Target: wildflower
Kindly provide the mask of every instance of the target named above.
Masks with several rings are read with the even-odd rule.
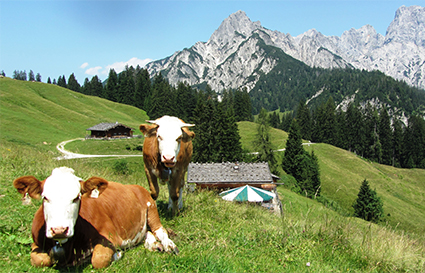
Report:
[[[310,262],[307,262],[306,265],[308,268],[310,266]]]

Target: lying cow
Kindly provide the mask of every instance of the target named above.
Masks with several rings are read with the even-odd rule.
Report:
[[[177,117],[164,116],[153,121],[147,121],[152,124],[140,124],[140,130],[145,136],[143,147],[143,155],[145,171],[149,184],[152,198],[156,200],[159,193],[159,189],[157,181],[158,177],[163,185],[167,181],[169,192],[169,208],[172,208],[173,214],[183,207],[182,192],[184,185],[185,174],[191,159],[193,150],[192,141],[196,134],[192,132],[187,128],[195,125],[191,124],[187,124]]]
[[[124,185],[113,182],[109,182],[102,178],[92,177],[84,181],[74,175],[74,170],[66,167],[53,169],[51,176],[42,182],[31,176],[25,176],[15,179],[12,185],[26,198],[43,198],[43,204],[35,214],[32,226],[32,234],[33,240],[31,256],[31,263],[35,266],[51,266],[56,263],[62,266],[78,265],[91,255],[91,261],[94,268],[103,268],[121,257],[121,252],[116,250],[131,247],[139,243],[145,238],[145,247],[151,250],[161,250],[178,253],[178,249],[168,237],[167,231],[161,225],[156,205],[146,189],[137,185]],[[148,231],[148,227],[152,232]]]

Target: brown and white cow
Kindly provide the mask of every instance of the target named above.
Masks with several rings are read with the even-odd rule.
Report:
[[[192,144],[192,140],[196,135],[187,128],[195,125],[188,124],[176,117],[164,116],[153,121],[147,121],[152,124],[140,124],[140,130],[145,136],[143,147],[143,155],[145,171],[149,184],[152,198],[156,200],[159,193],[159,189],[157,179],[159,178],[162,184],[167,183],[169,191],[169,206],[174,214],[183,207],[182,192],[185,182],[185,175],[192,156],[193,149]]]
[[[56,263],[62,266],[78,265],[91,256],[91,262],[94,268],[103,268],[121,257],[120,249],[125,249],[137,245],[145,238],[145,247],[151,250],[162,250],[178,254],[178,249],[168,236],[167,232],[161,224],[155,202],[146,189],[137,185],[124,185],[113,182],[109,182],[102,178],[92,177],[85,181],[74,175],[74,170],[66,167],[61,167],[53,170],[51,176],[41,182],[33,176],[25,176],[15,179],[13,183],[14,187],[26,198],[44,199],[42,205],[35,214],[32,225],[32,234],[33,240],[31,256],[31,263],[35,266],[51,266]]]

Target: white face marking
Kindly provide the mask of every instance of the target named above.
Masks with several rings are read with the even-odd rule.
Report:
[[[164,162],[167,167],[172,167],[175,165],[180,148],[180,144],[183,132],[182,131],[182,127],[186,124],[182,122],[182,121],[175,117],[164,116],[154,122],[159,126],[157,130],[157,136],[158,142],[159,152],[161,156],[161,161]]]
[[[46,224],[46,237],[61,240],[74,236],[74,226],[78,217],[80,202],[80,184],[79,182],[81,179],[74,175],[74,170],[66,167],[53,169],[51,176],[46,179],[42,195],[44,216]]]

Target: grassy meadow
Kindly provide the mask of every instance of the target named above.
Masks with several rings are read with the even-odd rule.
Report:
[[[413,169],[399,169],[366,161],[346,151],[324,144],[316,144],[304,148],[314,150],[319,159],[322,181],[322,194],[328,202],[326,206],[314,200],[308,199],[291,192],[288,185],[277,187],[283,208],[283,217],[279,217],[264,208],[250,204],[236,204],[222,200],[215,191],[198,190],[184,193],[184,208],[180,215],[172,218],[167,209],[168,196],[166,186],[161,186],[161,193],[157,202],[163,225],[169,230],[172,239],[180,249],[179,255],[149,252],[141,245],[126,251],[123,258],[100,272],[425,272],[425,210],[423,202],[425,194],[425,170]],[[147,118],[145,112],[135,108],[80,94],[48,84],[15,81],[6,78],[0,80],[0,266],[4,272],[94,272],[90,264],[72,268],[55,268],[41,269],[33,268],[30,263],[31,227],[32,217],[41,202],[35,201],[29,206],[22,205],[19,195],[12,185],[12,181],[19,176],[32,175],[41,180],[49,176],[53,168],[63,166],[74,168],[77,176],[86,179],[94,175],[126,184],[138,184],[147,187],[142,158],[90,158],[59,161],[55,159],[59,154],[54,148],[60,141],[84,137],[86,128],[101,122],[120,122],[137,129]],[[385,222],[374,224],[349,216],[361,183],[366,178],[384,201]],[[111,141],[89,140],[71,142],[64,147],[70,151],[88,154],[139,154],[141,139]],[[244,122],[238,124],[244,148],[253,152],[251,143],[255,133],[255,124]],[[276,149],[284,148],[287,135],[284,131],[272,129],[272,138]],[[56,110],[41,110],[43,104]],[[49,117],[48,121],[43,121],[46,112]],[[66,98],[74,98],[68,103]],[[283,174],[283,182],[288,178]]]

